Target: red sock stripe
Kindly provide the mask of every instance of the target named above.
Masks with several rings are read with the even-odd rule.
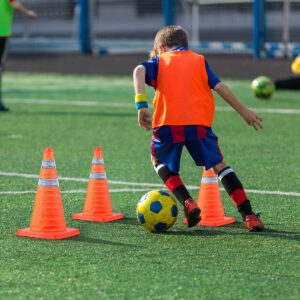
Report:
[[[166,180],[165,184],[170,191],[173,192],[173,190],[182,185],[183,185],[183,183],[179,176],[178,175],[174,175],[170,177],[169,177],[167,181]]]
[[[232,199],[236,206],[241,205],[244,201],[248,199],[246,194],[244,190],[245,189],[235,189],[233,193],[230,194],[231,199]]]

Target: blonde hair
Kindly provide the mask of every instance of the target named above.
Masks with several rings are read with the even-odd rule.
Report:
[[[171,25],[171,26],[164,27],[158,31],[155,37],[154,42],[153,48],[150,53],[150,57],[155,57],[161,54],[161,46],[166,46],[170,48],[173,47],[178,46],[182,46],[186,48],[188,48],[188,44],[187,33],[183,27],[175,25]]]

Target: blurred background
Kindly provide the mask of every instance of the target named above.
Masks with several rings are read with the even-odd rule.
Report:
[[[37,12],[39,16],[38,21],[32,22],[19,14],[15,14],[15,18],[10,48],[9,69],[14,70],[28,70],[32,56],[40,62],[34,67],[31,63],[32,71],[40,70],[65,72],[86,73],[110,74],[110,67],[113,74],[130,74],[133,64],[144,58],[151,49],[155,34],[164,25],[176,24],[184,26],[188,30],[191,49],[203,53],[211,57],[212,65],[221,64],[221,75],[229,77],[238,76],[251,78],[263,71],[268,75],[289,75],[290,59],[296,56],[300,51],[300,0],[162,0],[22,0],[23,4]],[[238,64],[245,64],[245,71],[241,70],[237,75],[231,74],[227,67],[232,64],[232,60],[237,60]],[[272,71],[269,67],[269,60],[253,61],[253,58],[260,59],[266,58],[272,60]],[[77,58],[78,66],[73,65],[71,58]],[[88,54],[89,58],[77,57]],[[58,59],[53,61],[54,55]],[[61,63],[63,57],[64,67]]]

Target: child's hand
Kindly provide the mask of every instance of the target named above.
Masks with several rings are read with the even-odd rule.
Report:
[[[262,118],[258,116],[255,112],[247,108],[246,108],[242,111],[241,115],[247,123],[248,125],[253,127],[256,130],[262,129],[263,127],[261,123],[262,122]]]
[[[140,108],[138,111],[138,122],[140,127],[146,130],[152,129],[151,128],[151,121],[152,117],[150,113],[148,108]]]

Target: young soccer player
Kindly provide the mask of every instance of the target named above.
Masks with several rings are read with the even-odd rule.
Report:
[[[300,55],[298,55],[294,60],[291,65],[291,69],[294,75],[290,77],[281,79],[278,79],[274,81],[275,86],[276,90],[300,90]]]
[[[11,34],[12,25],[13,17],[13,11],[15,10],[21,13],[31,19],[36,19],[37,17],[35,12],[26,8],[19,2],[15,0],[0,0],[0,112],[6,112],[10,110],[3,104],[2,99],[2,75],[4,70],[4,66],[6,57],[9,38]]]
[[[173,25],[161,29],[155,37],[153,49],[150,54],[150,59],[142,63],[135,68],[133,73],[136,107],[138,111],[138,125],[147,131],[152,127],[153,134],[151,148],[151,160],[156,172],[179,202],[183,204],[189,227],[195,226],[200,220],[200,209],[190,195],[179,175],[180,159],[183,147],[186,147],[196,164],[207,169],[212,168],[216,172],[224,187],[238,209],[248,230],[253,231],[263,230],[264,226],[258,215],[253,212],[250,202],[240,181],[234,171],[225,161],[218,145],[218,139],[211,128],[214,116],[214,100],[211,89],[215,90],[230,106],[240,114],[247,124],[258,130],[262,128],[261,119],[257,114],[246,107],[237,99],[231,91],[213,72],[203,56],[188,50],[187,34],[182,27]],[[145,92],[145,83],[155,88],[156,92],[153,101],[154,111],[153,118],[148,109],[147,98]]]

